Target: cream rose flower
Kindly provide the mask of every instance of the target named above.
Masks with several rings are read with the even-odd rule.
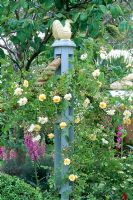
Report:
[[[73,174],[72,174],[70,175],[69,176],[69,180],[72,182],[74,182],[76,179],[78,177]]]
[[[63,129],[67,126],[66,122],[61,122],[60,124],[60,128]]]
[[[23,86],[27,88],[29,86],[29,82],[26,80],[25,81],[24,79]]]
[[[28,132],[34,132],[32,131],[39,132],[41,130],[41,126],[37,124],[31,124],[28,130]]]
[[[131,117],[132,113],[128,110],[125,110],[123,113],[124,117],[127,118]]]
[[[102,138],[102,143],[104,144],[108,144],[109,143],[106,139]]]
[[[33,137],[32,141],[35,142],[33,141],[38,141],[42,138],[41,137],[39,134],[35,137]]]
[[[71,93],[69,93],[65,95],[64,98],[66,100],[70,101],[72,97]]]
[[[22,95],[23,89],[21,88],[16,88],[14,92],[14,96],[15,95],[17,96]]]
[[[35,125],[33,124],[31,124],[28,130],[28,132],[33,132],[35,127]]]
[[[107,110],[106,113],[111,116],[115,115],[115,110]]]
[[[91,134],[90,133],[89,138],[91,141],[95,141],[96,139],[96,134]]]
[[[26,97],[22,97],[24,98],[20,98],[19,101],[16,102],[20,105],[18,106],[21,106],[26,105],[28,101]]]
[[[35,124],[34,129],[35,132],[39,132],[41,130],[41,126],[37,124]]]
[[[75,117],[77,118],[73,121],[77,124],[80,123],[81,120],[80,117]]]
[[[105,109],[107,106],[106,102],[100,102],[99,106],[101,109]]]
[[[38,117],[38,121],[40,124],[44,124],[48,122],[48,117]]]
[[[54,135],[55,134],[52,133],[48,134],[48,138],[51,139],[55,138],[54,137]]]
[[[61,97],[57,95],[53,97],[53,102],[55,103],[59,103],[61,101]]]
[[[83,104],[83,107],[87,108],[90,103],[90,100],[87,98],[86,98]]]
[[[65,158],[67,159],[64,159],[64,165],[70,165],[71,161],[69,158]]]
[[[40,100],[38,101],[42,101],[46,100],[46,95],[44,94],[40,94],[38,98]]]
[[[97,69],[92,73],[92,75],[94,78],[95,79],[100,75],[100,71],[101,70]]]
[[[81,55],[80,58],[82,61],[86,60],[88,55],[86,54],[88,53],[85,53]]]

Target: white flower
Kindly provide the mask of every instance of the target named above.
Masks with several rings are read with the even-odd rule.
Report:
[[[129,96],[128,101],[132,101],[133,100],[131,96],[130,98]]]
[[[72,97],[71,93],[69,93],[65,95],[64,98],[64,99],[69,101],[69,99],[70,101]]]
[[[106,54],[103,52],[101,52],[100,55],[100,57],[102,60],[106,59]]]
[[[90,100],[87,98],[86,98],[83,104],[83,107],[87,108],[90,103]]]
[[[116,191],[114,190],[117,190],[117,188],[113,186],[112,189],[112,190]]]
[[[100,70],[98,69],[96,69],[92,74],[95,80],[100,74]]]
[[[118,171],[119,174],[124,174],[124,172],[122,171]]]
[[[83,54],[80,56],[81,61],[82,60],[83,61],[87,59],[87,53]]]
[[[48,117],[38,117],[38,121],[40,124],[44,124],[48,122]]]
[[[115,110],[108,110],[106,111],[108,115],[113,116],[115,114]]]
[[[16,102],[21,106],[25,105],[28,101],[26,97],[22,97],[24,98],[20,98],[19,101]]]
[[[131,53],[129,52],[131,51],[124,50],[114,49],[116,50],[112,49],[109,53],[107,57],[109,60],[114,59],[116,59],[122,57],[124,58],[124,62],[128,64],[131,64],[133,62],[133,58]]]
[[[105,47],[100,47],[100,57],[102,60],[106,59],[107,55],[107,53],[104,48]]]
[[[108,144],[109,142],[103,138],[102,139],[102,143],[104,144]]]
[[[14,92],[14,95],[21,95],[23,91],[24,90],[20,88],[16,88]]]
[[[33,132],[35,127],[35,125],[33,124],[31,124],[28,130],[28,132]]]
[[[127,118],[131,117],[131,112],[129,110],[125,110],[123,113],[124,117]]]
[[[41,138],[41,136],[39,135],[35,136],[37,137],[32,138],[33,143],[35,141],[39,141]]]

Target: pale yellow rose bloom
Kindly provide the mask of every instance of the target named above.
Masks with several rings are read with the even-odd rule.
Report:
[[[71,161],[69,158],[65,158],[67,159],[64,159],[64,165],[70,165]]]
[[[107,106],[106,102],[100,102],[99,106],[101,109],[105,109]]]
[[[91,134],[90,133],[89,138],[91,141],[95,141],[96,139],[96,134]]]
[[[46,100],[46,95],[44,94],[40,94],[38,98],[39,98],[39,101],[43,101]]]
[[[41,130],[41,126],[37,124],[35,124],[34,129],[35,132],[39,132]]]
[[[123,121],[124,124],[127,125],[131,125],[132,122],[130,118],[126,119],[128,118],[124,118]]]
[[[52,133],[48,134],[48,138],[51,139],[55,138],[54,137],[54,135],[55,134]]]
[[[80,123],[81,120],[80,117],[78,117],[73,121],[77,124]]]
[[[61,97],[59,96],[54,96],[53,99],[54,104],[55,103],[59,103],[61,101]]]
[[[72,175],[69,175],[69,179],[72,183],[73,182],[75,181],[77,176],[73,175],[75,174],[70,174]]]
[[[60,128],[63,129],[67,126],[66,122],[61,122],[60,124]]]
[[[29,82],[26,80],[25,81],[24,79],[23,86],[27,88],[29,86]]]

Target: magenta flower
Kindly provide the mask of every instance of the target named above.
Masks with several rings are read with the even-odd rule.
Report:
[[[8,160],[8,154],[6,152],[6,148],[4,147],[0,147],[0,158],[3,160]]]
[[[9,153],[9,158],[12,159],[16,159],[17,155],[17,154],[12,148]]]
[[[121,143],[122,139],[123,138],[118,137],[117,140],[118,143]]]
[[[5,161],[9,160],[10,159],[14,159],[15,160],[17,156],[17,154],[12,148],[10,151],[4,147],[0,147],[0,159],[1,159]]]
[[[122,125],[119,125],[116,129],[116,139],[117,143],[116,144],[116,148],[119,149],[121,148],[122,136],[123,133],[122,132],[123,128],[124,129]]]
[[[118,131],[123,130],[123,126],[121,125],[120,124],[117,128]]]
[[[45,149],[45,145],[44,144],[42,145],[38,142],[40,141],[33,141],[32,135],[30,134],[25,134],[24,137],[24,143],[27,149],[28,154],[31,160],[35,161],[36,160],[41,159],[39,158],[44,156]]]
[[[116,143],[116,145],[115,145],[117,149],[120,149],[121,148],[121,144],[120,143]]]
[[[119,137],[123,136],[122,135],[122,132],[118,131],[117,133],[116,131],[116,136]]]

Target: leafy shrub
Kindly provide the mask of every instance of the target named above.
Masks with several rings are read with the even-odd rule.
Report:
[[[42,194],[41,194],[38,189],[35,189],[23,181],[15,177],[10,176],[2,173],[0,173],[0,200],[10,200],[8,199],[17,200],[42,200]]]

